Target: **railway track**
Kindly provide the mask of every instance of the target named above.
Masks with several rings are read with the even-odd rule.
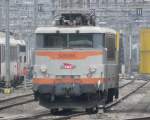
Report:
[[[130,80],[130,82],[128,82],[122,85],[119,85],[119,89],[124,87],[134,82],[136,80]]]
[[[64,115],[60,117],[58,114],[58,116],[56,115],[57,116],[51,115],[52,114],[48,111],[41,111],[43,112],[36,113],[36,114],[25,117],[24,118],[20,117],[12,119],[10,120],[21,120],[19,119],[24,120],[41,120],[41,118],[42,117],[48,116],[47,117],[45,120],[49,119],[56,120],[66,120],[71,118],[74,117],[82,115],[83,115],[87,114],[85,112],[71,113],[67,115]],[[44,117],[43,119],[42,120],[44,120]]]
[[[85,112],[71,113],[64,116],[55,116],[51,114],[49,110],[45,110],[43,111],[42,111],[38,113],[34,113],[30,115],[17,117],[18,118],[13,118],[10,120],[37,120],[43,117],[50,117],[50,119],[57,120],[63,120],[70,119],[74,117],[77,117],[81,115],[86,115],[87,113]],[[0,110],[1,110],[12,107],[18,105],[27,104],[25,103],[33,102],[33,99],[31,99],[33,94],[27,94],[25,95],[19,96],[12,98],[6,100],[0,101]],[[122,100],[126,99],[131,95],[133,94],[138,90],[147,84],[150,81],[146,81],[140,85],[133,90],[131,91],[127,94],[115,101],[114,102],[107,105],[103,107],[99,107],[100,110],[104,109],[105,112],[106,110],[106,112],[110,110],[110,108],[116,105],[122,101]],[[129,85],[134,84],[134,80],[131,81],[126,83],[120,86],[119,89],[123,89],[123,88],[128,86]],[[146,120],[148,119],[144,119],[138,118],[138,120]],[[1,106],[1,102],[3,105],[4,106]],[[4,105],[5,104],[2,103],[8,103]],[[135,120],[137,119],[132,119]],[[17,99],[17,103],[16,101]],[[14,102],[15,100],[15,104]],[[28,97],[30,98],[27,98]]]
[[[63,120],[70,119],[74,117],[81,116],[79,115],[84,115],[88,114],[86,112],[82,112],[70,114],[65,116],[56,116],[58,117],[51,115],[52,114],[48,111],[41,111],[43,112],[39,112],[39,113],[24,117],[20,118],[15,118],[12,120],[21,120],[19,119],[24,120],[36,120],[46,116],[48,117],[49,115],[50,119],[57,120]],[[129,92],[129,93],[115,101],[114,102],[107,105],[103,107],[98,108],[100,109],[104,109],[107,113],[108,109],[109,109],[114,106],[121,102],[122,100],[126,99],[131,95],[133,94],[138,90],[147,84],[149,81],[145,81],[145,82],[141,84],[141,85],[137,87],[133,90]],[[131,81],[120,86],[119,88],[122,89],[122,88],[127,86],[131,84],[134,84],[134,80]]]
[[[150,117],[142,117],[144,118],[139,118],[127,119],[125,120],[150,120]]]
[[[104,105],[104,110],[107,111],[112,107],[118,104],[122,101],[126,99],[137,91],[141,88],[143,87],[150,82],[150,81],[145,81],[144,83],[137,87],[133,90],[127,94],[123,96],[115,101],[105,106]],[[129,85],[128,83],[127,85]],[[131,83],[132,85],[132,82]]]
[[[41,117],[46,116],[47,116],[51,115],[50,111],[46,110],[48,111],[42,111],[38,113],[33,114],[28,116],[22,117],[21,115],[20,117],[18,116],[17,118],[13,118],[10,120],[36,120]]]
[[[105,112],[109,111],[107,110],[121,102],[122,100],[126,99],[137,91],[141,88],[143,87],[150,82],[150,81],[145,81],[144,83],[137,87],[135,89],[124,96],[118,99],[118,100],[111,103],[103,107],[104,108],[100,107],[99,109],[104,109]],[[84,112],[79,114],[75,115],[77,114],[72,115],[59,118],[53,120],[66,120],[71,118],[74,117],[82,115],[83,115],[87,114]],[[150,117],[145,118],[147,117],[144,118],[130,119],[127,120],[150,120]],[[130,84],[134,83],[134,80],[130,82],[125,84],[122,86],[119,87],[122,88]]]
[[[34,94],[32,93],[28,93],[30,94],[20,95],[15,97],[2,100],[0,100],[0,110],[2,110],[12,107],[19,105],[20,105],[32,102],[34,101],[32,95]],[[130,84],[134,82],[132,79],[131,81],[124,84],[119,87],[120,88],[122,88],[129,84]]]
[[[12,107],[19,105],[25,104],[31,102],[35,101],[34,100],[33,97],[33,93],[29,93],[29,94],[22,95],[11,98],[6,99],[2,100],[0,100],[0,110],[2,110]]]
[[[66,116],[58,118],[54,118],[53,120],[65,120],[70,119],[74,117],[76,117],[82,115],[86,115],[88,113],[84,112],[79,112],[81,113],[78,113]]]

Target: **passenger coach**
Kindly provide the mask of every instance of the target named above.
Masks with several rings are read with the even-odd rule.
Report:
[[[20,47],[24,47],[25,49],[25,41],[23,40],[15,40],[13,36],[11,34],[10,37],[10,58],[9,56],[10,60],[10,77],[11,85],[15,87],[17,85],[21,83],[22,83],[23,79],[23,77],[22,70],[25,65],[26,67],[26,61],[24,62],[19,61],[19,57],[23,55],[24,56],[26,57],[26,50],[23,51],[22,52]],[[5,80],[6,74],[6,65],[5,54],[6,50],[5,52],[6,46],[6,40],[5,36],[6,36],[5,32],[0,32],[0,87],[4,87],[6,82]]]

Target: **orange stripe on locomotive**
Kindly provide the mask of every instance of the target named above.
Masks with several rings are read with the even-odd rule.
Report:
[[[42,51],[37,51],[36,54],[38,56],[45,56],[49,58],[51,60],[75,60],[86,59],[88,57],[92,56],[96,56],[103,55],[103,52],[99,51],[88,51],[80,52],[82,51],[78,52],[56,52]]]
[[[61,84],[74,84],[72,83],[79,84],[86,84],[84,85],[88,84],[92,85],[93,83],[93,85],[98,83],[99,80],[101,84],[102,83],[103,83],[107,81],[106,79],[102,78],[86,78],[74,79],[70,78],[64,79],[57,79],[43,78],[34,78],[33,81],[34,84],[44,85],[48,85]]]

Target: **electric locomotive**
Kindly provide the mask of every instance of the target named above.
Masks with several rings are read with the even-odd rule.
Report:
[[[48,27],[40,27],[35,30],[36,37],[34,54],[33,79],[33,88],[35,100],[39,100],[40,105],[50,109],[53,114],[60,108],[66,109],[67,108],[84,108],[88,112],[97,112],[100,104],[104,105],[107,103],[112,102],[114,97],[118,99],[118,56],[117,39],[118,39],[116,31],[112,29],[108,28],[104,28],[90,25],[94,23],[85,19],[82,22],[82,17],[79,19],[74,16],[75,20],[66,20],[66,21],[61,18],[57,23],[59,25]],[[87,24],[85,27],[85,22]]]

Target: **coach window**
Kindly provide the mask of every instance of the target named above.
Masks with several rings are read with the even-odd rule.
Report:
[[[16,61],[17,59],[17,48],[15,46],[11,46],[10,49],[10,60],[12,61]]]
[[[12,45],[10,48],[10,61],[12,61],[12,51],[13,53],[12,49]]]
[[[1,63],[2,51],[1,53],[2,49],[1,51],[1,44],[0,47],[0,65]]]
[[[25,52],[26,51],[26,47],[22,45],[19,46],[19,51],[21,52]]]
[[[5,58],[5,48],[2,44],[1,49],[2,54],[1,52],[2,56],[1,54],[2,58],[1,61],[4,62]]]
[[[111,34],[106,34],[105,39],[105,45],[107,49],[107,59],[111,61],[114,61],[115,59],[115,35]]]
[[[15,62],[17,59],[17,47],[14,47],[14,52],[13,50],[14,54],[13,52],[14,60]]]
[[[26,56],[24,56],[24,63],[26,63]]]
[[[22,63],[22,56],[20,56],[19,59],[20,59],[20,63]]]
[[[3,59],[3,63],[5,60],[5,44],[3,47],[3,57],[4,55]]]

